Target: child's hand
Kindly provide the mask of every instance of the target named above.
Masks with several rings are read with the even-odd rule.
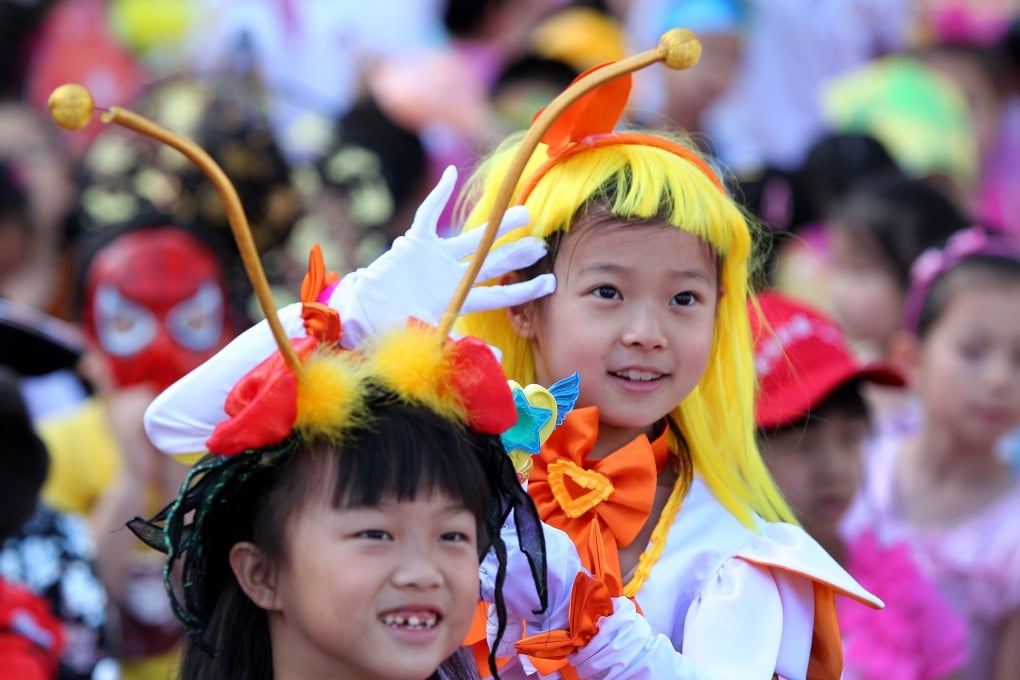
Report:
[[[497,655],[507,655],[522,633],[520,621],[527,622],[529,635],[544,631],[569,628],[568,617],[572,586],[578,573],[586,572],[573,542],[567,534],[543,523],[542,527],[546,546],[548,606],[544,612],[536,613],[541,605],[527,558],[521,550],[512,516],[500,531],[507,555],[507,572],[502,591],[507,610],[508,625],[502,644],[506,649],[497,651]],[[481,599],[490,603],[495,602],[495,582],[498,563],[494,551],[490,549],[480,567],[481,587]],[[490,645],[495,638],[496,621],[490,615],[489,628]]]
[[[410,316],[433,325],[437,324],[469,265],[464,259],[474,254],[485,229],[480,227],[450,238],[440,238],[437,234],[438,220],[451,195],[457,178],[456,167],[449,166],[436,186],[419,207],[412,225],[405,234],[397,239],[389,250],[366,267],[345,276],[331,294],[328,304],[338,310],[343,326],[341,345],[349,349],[358,346],[365,336],[375,336],[392,326],[402,326]],[[478,286],[471,289],[461,312],[469,313],[519,305],[549,294],[556,288],[553,274],[543,274],[531,280],[506,285]],[[527,237],[492,249],[478,275],[478,281],[487,281],[532,265],[546,253],[546,244],[538,238]],[[523,205],[508,209],[500,225],[499,236],[529,224],[530,218]]]

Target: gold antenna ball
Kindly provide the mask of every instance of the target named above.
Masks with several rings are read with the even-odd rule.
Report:
[[[61,127],[68,130],[77,130],[86,126],[91,120],[95,108],[93,96],[85,87],[71,82],[57,87],[48,98],[48,109],[53,120]]]
[[[666,32],[660,39],[659,46],[665,50],[666,55],[664,61],[665,65],[672,69],[679,70],[688,69],[697,63],[701,54],[701,44],[694,32],[683,28],[677,28]]]

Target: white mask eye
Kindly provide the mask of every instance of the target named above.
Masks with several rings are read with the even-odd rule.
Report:
[[[167,327],[172,337],[183,346],[192,351],[205,351],[214,347],[221,335],[223,324],[223,297],[220,289],[215,283],[207,282],[201,286],[196,294],[189,299],[175,305],[167,315]]]
[[[97,290],[93,304],[97,337],[104,350],[112,356],[123,357],[135,354],[145,348],[154,338],[158,329],[158,321],[148,309],[122,296],[116,288],[102,284]]]

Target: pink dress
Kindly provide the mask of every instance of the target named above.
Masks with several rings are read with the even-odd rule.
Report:
[[[919,529],[907,523],[900,513],[895,494],[894,463],[900,449],[895,439],[886,437],[871,453],[864,487],[858,501],[848,514],[846,525],[849,536],[870,527],[885,546],[902,540],[909,544],[918,567],[934,582],[948,602],[964,617],[968,630],[968,658],[960,677],[969,680],[984,680],[990,678],[999,640],[999,625],[1020,607],[1020,511],[1020,479],[1016,480],[1011,490],[980,513],[964,519],[951,528]],[[873,588],[880,597],[886,594],[857,574],[865,588]]]
[[[847,541],[847,570],[860,584],[885,602],[885,609],[876,611],[848,598],[837,598],[836,603],[844,650],[844,680],[878,680],[892,678],[899,680],[936,680],[960,669],[966,660],[967,652],[966,628],[963,619],[951,608],[932,583],[919,570],[905,541],[883,545],[871,530],[865,530]]]

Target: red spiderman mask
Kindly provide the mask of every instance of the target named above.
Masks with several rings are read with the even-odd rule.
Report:
[[[228,338],[227,312],[221,267],[208,247],[194,237],[176,228],[162,227],[129,233],[117,238],[98,253],[89,267],[86,279],[84,318],[86,330],[108,358],[117,386],[127,386],[148,382],[161,391],[203,362],[224,345]]]

